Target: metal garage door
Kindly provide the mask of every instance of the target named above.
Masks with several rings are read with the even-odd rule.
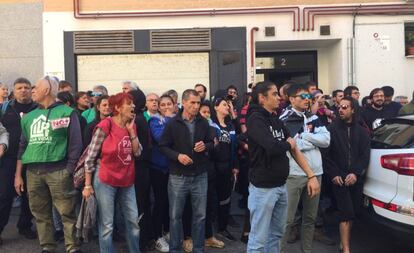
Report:
[[[124,80],[132,80],[137,82],[139,86],[145,93],[153,92],[160,94],[170,89],[174,89],[180,94],[186,89],[193,88],[196,83],[201,83],[209,87],[209,53],[164,53],[162,54],[136,54],[114,55],[86,55],[77,57],[78,91],[84,91],[91,90],[93,86],[100,84],[105,85],[108,89],[110,94],[114,94],[122,91],[121,82]]]

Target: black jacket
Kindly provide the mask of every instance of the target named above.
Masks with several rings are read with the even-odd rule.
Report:
[[[330,145],[327,149],[322,149],[324,168],[325,172],[331,180],[335,177],[338,176],[345,178],[348,174],[353,173],[359,176],[363,175],[369,164],[370,156],[370,139],[369,135],[361,125],[357,123],[347,124],[341,120],[338,119],[328,126],[328,130],[331,134]]]
[[[290,143],[286,142],[288,137],[290,137],[289,133],[282,123],[275,114],[270,113],[260,106],[252,104],[249,108],[247,123],[247,131],[249,151],[250,163],[249,179],[254,186],[262,188],[272,188],[284,185],[289,173],[289,159],[285,153],[291,149]]]
[[[208,121],[199,115],[196,116],[195,121],[195,126],[194,141],[189,140],[190,132],[182,117],[181,112],[179,112],[176,116],[169,121],[164,130],[159,143],[160,151],[170,160],[169,169],[170,174],[189,176],[195,176],[207,171],[209,164],[209,153],[213,152],[214,145]],[[193,164],[186,166],[182,165],[178,160],[178,154],[186,154],[193,160]],[[205,144],[206,148],[205,152],[198,153],[194,151],[194,145],[191,143],[196,143],[202,140]]]

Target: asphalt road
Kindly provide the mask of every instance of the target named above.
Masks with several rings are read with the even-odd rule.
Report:
[[[354,226],[352,234],[352,253],[414,253],[414,240],[409,241],[403,240],[397,236],[391,231],[384,231],[383,229],[364,220],[359,220]],[[37,240],[27,240],[18,235],[16,227],[18,209],[14,209],[9,223],[2,235],[4,242],[3,246],[0,246],[0,253],[40,253],[41,250]],[[242,253],[246,251],[246,246],[239,241],[235,242],[225,241],[227,246],[223,249],[206,249],[206,253]],[[313,252],[318,253],[331,253],[338,252],[338,245],[332,246],[326,246],[318,242],[314,242],[313,248]],[[331,237],[338,240],[337,224],[333,220],[331,216],[327,218],[326,230]],[[242,217],[240,211],[235,210],[233,213],[236,220],[240,225],[239,227],[230,227],[230,231],[239,238],[242,225]],[[91,242],[82,246],[82,250],[87,253],[99,252],[97,240]],[[288,253],[300,253],[300,243],[288,244]],[[127,251],[124,243],[116,243],[117,252],[123,253]],[[61,243],[57,253],[65,253],[63,243]]]

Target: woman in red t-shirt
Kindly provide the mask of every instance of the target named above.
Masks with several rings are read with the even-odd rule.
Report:
[[[139,252],[139,237],[138,214],[134,184],[135,175],[134,158],[140,155],[142,149],[136,134],[136,127],[134,123],[134,106],[131,95],[124,93],[120,93],[109,98],[109,104],[113,112],[113,116],[102,120],[95,128],[87,157],[85,161],[85,186],[82,193],[85,198],[95,193],[98,205],[98,211],[99,215],[98,220],[100,253],[114,252],[113,247],[112,238],[114,219],[114,213],[116,202],[119,202],[125,221],[128,248],[130,252]],[[94,171],[93,185],[92,188],[92,176]]]

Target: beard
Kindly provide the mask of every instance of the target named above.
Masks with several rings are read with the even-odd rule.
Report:
[[[382,100],[378,100],[380,101],[373,101],[372,104],[374,107],[379,108],[383,107],[384,103],[384,101]]]

